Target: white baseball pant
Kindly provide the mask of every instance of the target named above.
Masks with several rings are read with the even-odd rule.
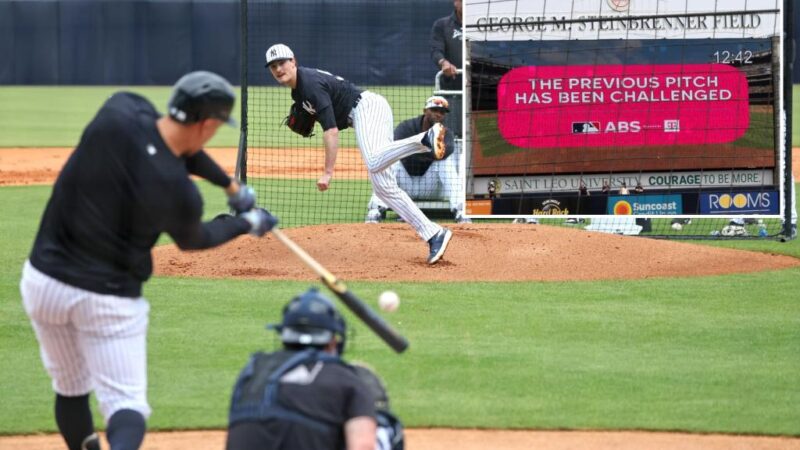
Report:
[[[146,418],[152,413],[146,398],[146,336],[148,321],[149,304],[143,297],[129,298],[98,294],[66,284],[41,272],[26,261],[20,286],[24,308],[31,321],[40,346],[41,359],[51,379],[54,391],[64,396],[81,396],[94,390],[105,422],[119,409],[134,409]]]
[[[421,238],[427,241],[441,230],[441,226],[430,221],[411,199],[408,194],[399,187],[393,171],[387,169],[394,163],[407,156],[430,150],[420,142],[426,133],[423,133],[393,142],[393,114],[390,106],[383,96],[364,90],[358,104],[350,113],[357,140],[363,158],[367,166],[375,195],[413,227]]]

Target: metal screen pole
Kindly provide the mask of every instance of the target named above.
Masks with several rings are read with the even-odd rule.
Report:
[[[240,22],[241,32],[240,55],[241,60],[240,75],[240,135],[235,173],[236,178],[242,183],[247,183],[247,153],[248,111],[247,107],[248,101],[248,20],[247,16],[248,4],[248,0],[240,0]]]
[[[783,235],[790,238],[792,227],[791,221],[792,215],[792,196],[794,192],[793,186],[794,182],[792,174],[792,91],[793,87],[792,76],[795,53],[795,43],[793,25],[794,18],[793,4],[794,0],[784,0],[783,19],[783,58],[784,62],[783,77],[783,100],[785,115],[785,127],[784,144],[785,148],[784,167],[784,190],[786,194],[784,213],[784,220]]]

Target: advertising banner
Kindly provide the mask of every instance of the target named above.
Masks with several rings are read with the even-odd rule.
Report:
[[[701,214],[720,215],[743,214],[778,214],[779,211],[780,199],[778,191],[765,191],[755,192],[751,191],[734,193],[729,192],[705,193],[700,193],[700,210]]]
[[[552,197],[549,196],[545,197],[524,196],[520,197],[504,198],[493,199],[492,214],[499,215],[527,215],[550,216],[564,216],[576,213],[578,200],[577,197],[572,196]]]
[[[655,172],[608,174],[557,174],[545,176],[519,176],[475,177],[474,182],[474,193],[479,194],[489,194],[488,183],[493,183],[496,194],[559,192],[578,192],[582,181],[590,192],[601,191],[604,185],[608,184],[610,192],[615,193],[624,182],[629,188],[639,184],[646,190],[657,190],[695,188],[721,189],[721,187],[742,186],[758,187],[772,185],[774,182],[772,170],[756,170]]]
[[[510,144],[525,148],[548,148],[618,146],[652,146],[730,143],[744,135],[749,125],[749,102],[747,77],[738,68],[724,64],[664,64],[658,65],[532,66],[514,68],[503,76],[497,87],[498,108],[498,127],[503,138]]]
[[[612,215],[679,215],[683,213],[682,195],[668,194],[666,195],[638,195],[610,196],[607,203],[608,207],[607,214]]]

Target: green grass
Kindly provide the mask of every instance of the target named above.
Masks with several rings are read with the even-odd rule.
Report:
[[[171,88],[165,87],[117,87],[113,86],[91,87],[67,86],[39,87],[15,87],[3,86],[0,90],[0,147],[74,147],[79,140],[82,130],[95,114],[104,101],[113,93],[122,90],[135,92],[149,98],[160,112],[165,111]],[[210,142],[209,147],[225,146],[229,147],[238,145],[239,130],[228,127],[222,127],[216,137]],[[238,108],[235,108],[234,117],[238,117]]]
[[[793,105],[792,112],[792,145],[796,147],[800,146],[800,85],[794,85],[793,88],[792,101]]]
[[[475,120],[478,139],[480,143],[482,154],[487,157],[529,152],[531,150],[516,146],[507,142],[500,132],[497,123],[497,113],[484,112],[476,116]],[[736,147],[757,148],[772,148],[771,144],[774,131],[772,114],[759,112],[751,112],[749,126],[746,133],[732,144],[732,150]],[[793,115],[793,138],[800,133]],[[795,112],[800,108],[800,104],[794,108]]]
[[[800,435],[800,379],[800,303],[795,301],[800,283],[800,269],[717,277],[628,281],[525,283],[349,283],[365,299],[375,299],[384,288],[398,291],[403,299],[402,309],[388,318],[410,339],[411,349],[398,357],[347,313],[352,334],[346,355],[373,364],[387,381],[394,407],[408,426],[435,426],[564,429],[638,429]],[[156,278],[147,283],[145,293],[152,306],[148,344],[150,400],[155,411],[148,424],[157,429],[224,428],[230,388],[250,351],[274,348],[276,341],[262,326],[277,319],[286,300],[309,284],[300,282]],[[0,411],[0,435],[54,430],[51,387],[39,360],[35,338],[20,303],[18,279],[50,187],[0,187],[0,258],[0,351],[3,407]],[[223,209],[224,200],[219,190],[204,183],[200,186],[208,203],[206,218]],[[799,240],[780,245],[783,253],[798,254]],[[754,249],[770,251],[775,242],[748,242]]]
[[[352,205],[367,205],[369,201],[372,191],[371,183],[367,180],[335,180],[328,191],[321,193],[317,190],[316,179],[293,179],[260,178],[248,180],[248,184],[253,187],[259,194],[259,202],[265,205],[268,209],[279,217],[284,227],[291,227],[301,225],[314,225],[328,223],[349,223],[362,221],[365,213],[361,208],[356,208]]]
[[[774,138],[774,117],[772,113],[768,113],[751,111],[748,129],[743,136],[734,142],[734,146],[739,146],[747,148],[772,149],[773,147],[772,143]]]
[[[109,96],[120,89],[139,93],[152,101],[158,111],[164,113],[172,87],[122,87],[108,86],[96,87],[74,86],[0,86],[0,147],[74,147],[79,140],[82,130]],[[285,87],[251,87],[249,105],[251,121],[250,145],[270,147],[286,146],[287,141],[294,138],[289,130],[281,125],[291,103],[290,91]],[[429,86],[420,87],[384,86],[367,88],[386,97],[393,106],[395,123],[421,113],[425,99],[432,93]],[[239,130],[223,126],[216,136],[209,142],[208,147],[238,147]],[[318,126],[316,136],[302,141],[304,145],[322,147],[321,131]],[[352,132],[347,132],[342,135],[342,146],[356,146]],[[237,102],[233,116],[239,121],[239,107]]]
[[[160,112],[165,110],[170,91],[170,87],[115,87],[111,86],[93,87],[67,86],[39,87],[27,86],[0,86],[0,147],[30,147],[75,146],[83,128],[106,98],[114,92],[124,89],[139,93],[152,100]],[[371,89],[388,97],[395,108],[395,122],[419,113],[421,104],[430,93],[430,87],[371,87]],[[274,87],[258,87],[258,95],[276,102],[273,108],[255,107],[251,98],[251,110],[259,110],[254,117],[263,122],[266,127],[277,129],[287,110],[290,100],[286,88]],[[493,150],[487,147],[489,142],[503,142],[495,125],[493,132],[479,122],[478,127],[486,155],[501,154],[512,150],[500,148]],[[210,143],[208,147],[234,147],[238,145],[238,130],[223,128]],[[793,146],[800,146],[800,89],[796,86],[793,92]],[[264,145],[271,146],[280,145],[279,138],[271,134],[259,138],[268,140]],[[238,105],[233,116],[238,118]]]
[[[800,357],[800,302],[800,268],[780,271],[714,277],[628,281],[525,283],[348,283],[365,299],[375,299],[385,288],[399,291],[404,306],[389,318],[411,341],[411,350],[398,357],[348,313],[351,335],[346,356],[372,363],[388,383],[393,405],[407,426],[430,426],[564,429],[638,429],[790,435],[800,436]],[[262,326],[277,319],[284,302],[310,284],[300,282],[155,278],[146,285],[145,294],[152,306],[149,339],[149,397],[155,411],[149,426],[160,429],[224,428],[231,385],[250,351],[274,348],[276,341]],[[0,398],[0,435],[54,430],[50,383],[40,363],[36,341],[21,305],[18,285],[21,266],[30,248],[50,186],[0,187],[0,325]],[[115,87],[0,87],[0,146],[74,146],[83,127]],[[266,203],[288,224],[315,191],[313,180],[296,180],[272,187]],[[715,245],[800,257],[800,240],[784,243],[767,240],[702,242]],[[207,219],[226,209],[219,190],[201,182]],[[429,93],[422,89],[388,90],[382,93],[406,98],[410,117]],[[163,112],[170,88],[130,88],[149,97]],[[237,146],[239,130],[223,129],[209,146]],[[260,120],[278,124],[289,104],[284,90],[281,104]],[[328,201],[366,203],[366,199],[346,199],[332,188]],[[280,144],[286,130],[263,137],[266,145]],[[800,131],[800,114],[793,115],[794,129]],[[800,107],[800,90],[794,93],[795,111]],[[800,145],[797,131],[792,140]]]

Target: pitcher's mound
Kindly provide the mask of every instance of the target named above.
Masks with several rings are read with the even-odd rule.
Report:
[[[511,224],[476,224],[450,225],[454,235],[443,259],[433,266],[426,264],[428,247],[407,224],[342,224],[313,226],[283,230],[289,237],[332,273],[344,280],[440,281],[551,281],[617,279],[713,275],[782,269],[800,265],[800,260],[791,257],[677,242],[590,232],[554,226]],[[317,276],[272,235],[261,238],[242,237],[216,249],[197,252],[182,252],[172,245],[155,248],[153,252],[156,275],[228,278],[311,280]]]

